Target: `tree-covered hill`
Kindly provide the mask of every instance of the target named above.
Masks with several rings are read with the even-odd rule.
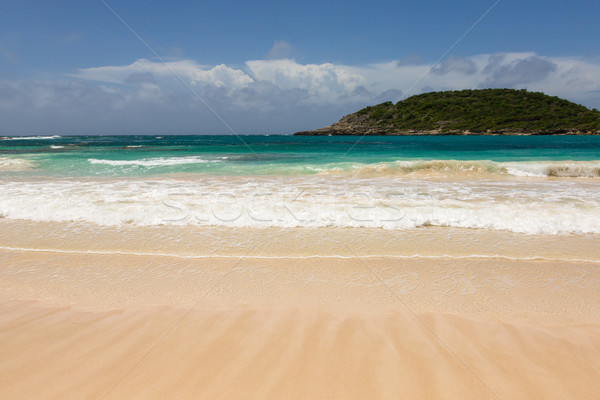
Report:
[[[388,102],[368,107],[346,116],[331,126],[298,134],[467,134],[600,134],[600,112],[566,100],[541,93],[510,89],[470,90],[433,92],[412,96],[395,104]]]

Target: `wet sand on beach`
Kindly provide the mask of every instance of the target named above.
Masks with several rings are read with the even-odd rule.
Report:
[[[405,247],[382,243],[379,249],[370,245],[361,248],[349,230],[332,236],[339,247],[305,237],[298,247],[289,240],[300,233],[280,230],[279,241],[270,248],[250,245],[259,239],[245,236],[249,254],[225,254],[227,249],[209,251],[206,242],[193,247],[184,240],[158,250],[164,255],[142,254],[153,247],[140,241],[111,242],[110,234],[74,239],[71,248],[58,248],[65,231],[43,225],[46,243],[38,243],[33,232],[25,242],[26,224],[0,239],[0,397],[15,399],[250,398],[396,399],[401,398],[452,399],[593,399],[600,390],[600,262],[584,237],[563,237],[564,246],[536,242],[533,238],[511,236],[502,247],[474,231],[449,230],[427,231],[421,249],[406,236]],[[434,253],[435,234],[447,237]],[[115,233],[115,237],[135,237],[133,231]],[[521,253],[547,255],[543,258],[518,257]],[[509,257],[493,257],[501,250]]]

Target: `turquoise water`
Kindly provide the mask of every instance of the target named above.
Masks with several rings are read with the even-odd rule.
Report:
[[[407,164],[432,160],[483,161],[484,170],[497,169],[497,163],[536,162],[561,161],[600,161],[600,136],[433,136],[349,137],[267,136],[83,136],[11,138],[0,141],[0,174],[71,176],[138,176],[183,173],[199,173],[233,175],[308,175],[334,171],[352,171],[381,163],[393,168],[399,166],[394,162],[405,161],[413,163],[402,164],[398,172],[406,172]],[[588,175],[594,175],[594,165],[591,169]],[[536,168],[532,174],[539,174]]]
[[[461,136],[372,137],[214,136],[172,136],[56,137],[0,139],[0,219],[88,223],[106,226],[138,226],[189,225],[240,227],[358,227],[400,230],[434,226],[510,231],[531,234],[600,234],[600,136]]]

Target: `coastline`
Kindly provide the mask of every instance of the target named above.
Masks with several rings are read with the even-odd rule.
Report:
[[[333,129],[330,127],[325,127],[314,130],[296,132],[292,135],[299,136],[392,136],[595,136],[600,135],[600,131],[592,131],[588,132],[576,131],[568,131],[562,130],[554,132],[533,132],[511,131],[462,131],[418,130],[411,130],[395,132],[393,131],[366,130],[343,128]]]

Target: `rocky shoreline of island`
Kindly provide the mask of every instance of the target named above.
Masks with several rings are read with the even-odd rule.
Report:
[[[388,102],[366,107],[354,113],[346,115],[336,123],[319,129],[298,132],[294,135],[318,136],[359,135],[516,135],[600,135],[600,112],[569,101],[541,93],[510,89],[481,89],[475,90],[432,92],[410,97],[395,104]]]

